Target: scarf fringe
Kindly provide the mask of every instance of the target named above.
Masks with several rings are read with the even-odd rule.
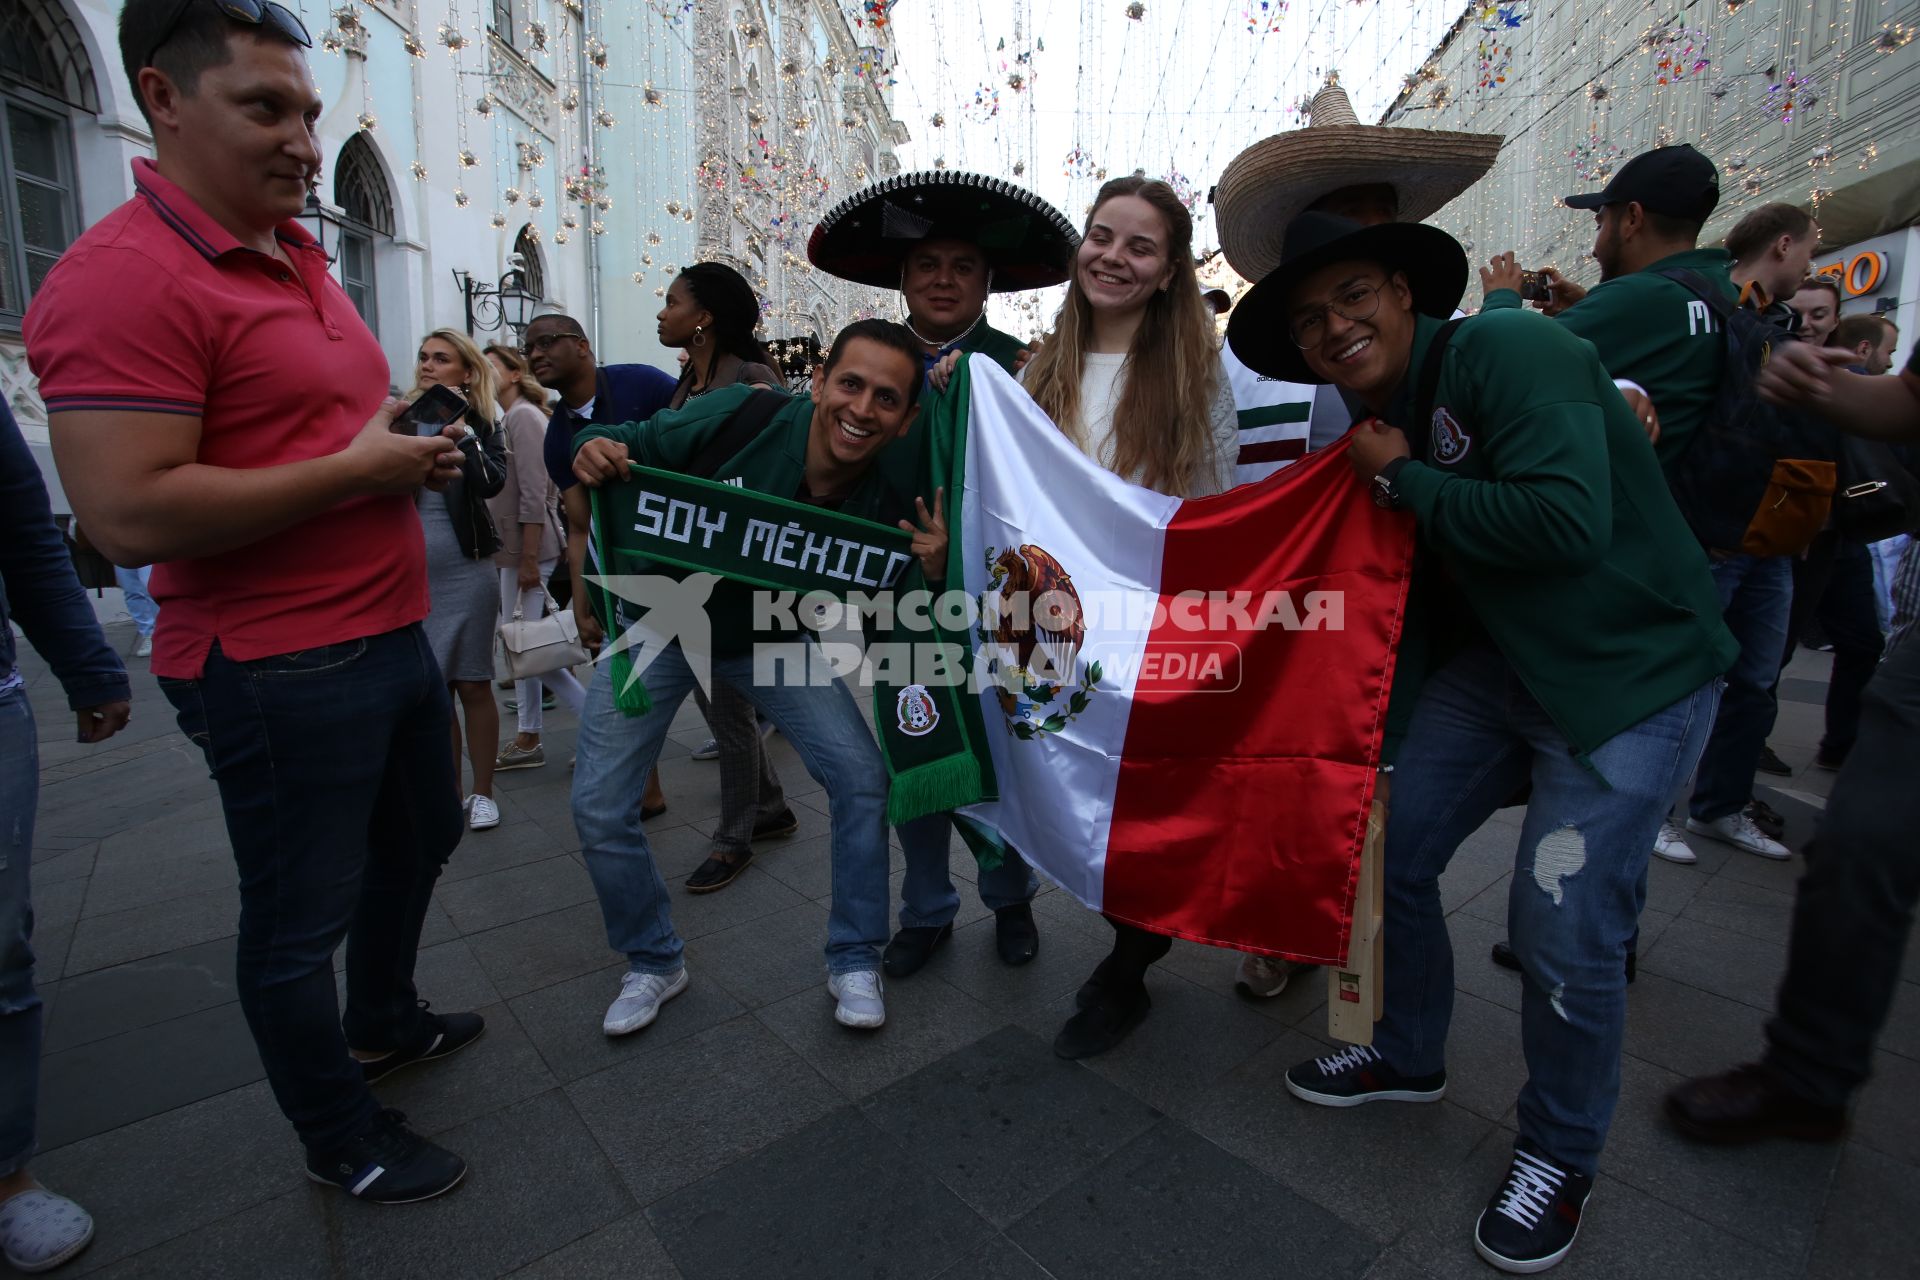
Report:
[[[942,812],[982,799],[982,782],[979,762],[972,753],[965,751],[918,765],[893,775],[888,798],[888,822],[897,825],[925,815]]]

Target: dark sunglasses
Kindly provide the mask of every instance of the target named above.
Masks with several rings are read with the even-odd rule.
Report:
[[[565,340],[586,341],[584,335],[562,332],[543,334],[536,338],[526,340],[520,350],[523,356],[530,357],[538,353],[544,353],[556,343]]]
[[[228,19],[249,25],[269,27],[286,38],[306,48],[312,48],[311,37],[299,17],[281,5],[270,0],[210,0]],[[142,66],[152,66],[156,54],[170,39],[184,16],[196,0],[179,0],[147,54]]]

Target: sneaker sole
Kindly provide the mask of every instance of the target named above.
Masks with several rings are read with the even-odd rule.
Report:
[[[1690,850],[1683,854],[1668,852],[1656,846],[1652,851],[1653,855],[1666,861],[1680,865],[1691,865],[1697,863],[1698,859],[1697,854]]]
[[[33,1264],[19,1262],[10,1254],[5,1255],[6,1265],[23,1274],[38,1274],[53,1270],[76,1257],[94,1241],[96,1227],[90,1222],[84,1237],[52,1257]]]
[[[877,1017],[848,1014],[845,1007],[829,987],[828,992],[830,998],[834,999],[836,1004],[834,1018],[838,1024],[854,1029],[868,1030],[880,1028],[885,1022],[884,1008]]]
[[[661,1006],[685,990],[688,983],[687,970],[683,967],[678,981],[667,988],[656,1002],[651,1013],[641,1020],[628,1025],[614,1025],[603,1021],[603,1033],[610,1037],[624,1036],[645,1028],[657,1019]]]
[[[1235,994],[1246,1001],[1261,1002],[1275,998],[1284,993],[1291,979],[1283,978],[1279,985],[1269,990],[1258,990],[1243,980],[1236,980],[1234,986]]]
[[[777,829],[757,830],[751,834],[750,839],[755,842],[765,840],[788,837],[796,833],[799,828],[797,819],[790,824]]]
[[[386,1081],[409,1067],[428,1062],[436,1061],[452,1056],[475,1042],[484,1036],[486,1027],[483,1021],[480,1031],[469,1039],[437,1052],[429,1052],[418,1057],[408,1059],[375,1076],[369,1076],[366,1081],[369,1086]],[[376,1063],[361,1062],[362,1070]]]
[[[1480,1224],[1485,1218],[1484,1209],[1476,1222],[1474,1237],[1475,1250],[1482,1259],[1497,1269],[1512,1274],[1536,1274],[1552,1268],[1566,1257],[1578,1235],[1580,1225],[1576,1224],[1574,1235],[1565,1246],[1553,1253],[1542,1258],[1521,1260],[1508,1258],[1484,1244],[1479,1233]]]
[[[1445,1096],[1445,1085],[1434,1091],[1396,1090],[1377,1091],[1360,1095],[1337,1095],[1320,1093],[1299,1085],[1288,1076],[1284,1081],[1286,1089],[1297,1098],[1318,1105],[1340,1108],[1351,1107],[1377,1101],[1395,1101],[1413,1103],[1437,1102]]]
[[[541,760],[523,760],[511,762],[495,761],[495,772],[502,772],[544,767],[548,761]]]
[[[338,1190],[356,1200],[364,1203],[380,1205],[400,1205],[418,1203],[446,1194],[461,1184],[467,1171],[464,1163],[459,1173],[445,1185],[421,1195],[398,1199],[374,1198],[355,1194],[338,1183],[308,1170],[307,1175],[313,1182]]]
[[[1701,836],[1754,855],[1772,860],[1781,861],[1791,859],[1791,850],[1784,849],[1779,853],[1763,850],[1726,836],[1703,824],[1697,826],[1690,818],[1687,828],[1688,833]]]

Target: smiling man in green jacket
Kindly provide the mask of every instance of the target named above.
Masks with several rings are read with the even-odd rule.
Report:
[[[758,432],[736,445],[731,433],[751,391],[743,387],[716,391],[643,422],[589,427],[576,435],[573,473],[590,488],[627,479],[633,465],[686,474],[878,524],[918,517],[911,549],[932,581],[942,576],[947,540],[939,496],[910,505],[888,482],[878,462],[882,452],[906,435],[917,414],[922,375],[918,345],[904,327],[887,320],[863,320],[843,329],[814,377],[812,394],[782,405]],[[889,856],[886,829],[888,777],[866,713],[793,625],[757,626],[751,590],[742,580],[720,581],[703,602],[712,642],[711,673],[738,689],[779,727],[828,797],[833,895],[826,944],[827,984],[841,1025],[872,1030],[886,1019],[879,949],[887,941]],[[651,706],[626,715],[608,662],[596,665],[581,723],[571,808],[612,947],[630,963],[602,1024],[610,1037],[639,1031],[688,984],[682,942],[672,924],[669,898],[642,826],[634,780],[650,771],[695,677],[679,639],[671,639],[642,670]],[[782,641],[803,659],[804,681],[796,683],[770,662],[773,679],[757,679],[756,645]],[[889,585],[878,571],[895,557],[862,554],[852,575],[836,566],[831,575],[873,589]],[[729,455],[704,468],[710,448]],[[616,611],[610,635],[631,620]],[[664,566],[658,572],[696,586]]]
[[[1397,765],[1386,837],[1386,997],[1373,1042],[1306,1062],[1286,1074],[1289,1091],[1318,1105],[1437,1101],[1446,1091],[1445,1048],[1453,994],[1452,956],[1437,882],[1459,844],[1523,787],[1532,786],[1508,899],[1513,943],[1525,969],[1521,1034],[1530,1077],[1520,1096],[1514,1161],[1475,1228],[1476,1249],[1494,1266],[1521,1273],[1546,1269],[1570,1250],[1617,1098],[1624,1023],[1624,954],[1637,924],[1649,851],[1669,796],[1692,769],[1712,720],[1719,676],[1735,655],[1702,553],[1674,505],[1639,424],[1588,344],[1544,318],[1514,309],[1487,313],[1442,328],[1466,287],[1465,253],[1446,233],[1416,224],[1373,226],[1308,212],[1289,225],[1284,262],[1240,303],[1228,332],[1237,355],[1255,370],[1296,381],[1335,383],[1371,411],[1348,445],[1355,470],[1381,505],[1411,513],[1420,540],[1412,590],[1424,596],[1431,670],[1396,672],[1395,700],[1418,693]]]

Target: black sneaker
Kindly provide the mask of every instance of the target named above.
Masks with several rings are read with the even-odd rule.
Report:
[[[1593,1178],[1556,1167],[1530,1140],[1522,1138],[1517,1145],[1510,1170],[1476,1223],[1475,1249],[1484,1260],[1500,1270],[1521,1275],[1543,1272],[1560,1262],[1571,1248],[1579,1228],[1582,1211],[1593,1187]]]
[[[1421,1102],[1439,1101],[1445,1093],[1446,1075],[1444,1070],[1419,1077],[1404,1076],[1392,1068],[1371,1046],[1352,1045],[1335,1054],[1314,1059],[1288,1070],[1285,1077],[1286,1088],[1296,1097],[1320,1105],[1346,1108],[1378,1100]]]
[[[1784,835],[1786,824],[1785,817],[1765,802],[1751,798],[1742,811],[1765,834],[1775,840],[1780,840]]]
[[[314,1181],[335,1185],[358,1198],[380,1204],[405,1204],[432,1198],[453,1189],[463,1178],[467,1167],[460,1157],[438,1146],[407,1127],[403,1112],[384,1108],[361,1134],[328,1153],[308,1151],[307,1174]]]
[[[796,832],[799,824],[796,816],[790,808],[784,808],[780,813],[758,820],[752,830],[750,839],[756,841],[789,836]]]
[[[1757,771],[1776,776],[1791,777],[1793,772],[1792,768],[1783,761],[1771,747],[1768,745],[1763,747],[1756,765]]]
[[[485,1031],[484,1019],[476,1013],[465,1012],[442,1015],[431,1014],[427,1001],[420,1001],[421,1016],[416,1025],[416,1036],[409,1045],[396,1049],[382,1058],[361,1062],[364,1079],[370,1086],[407,1066],[448,1056],[472,1043]]]

